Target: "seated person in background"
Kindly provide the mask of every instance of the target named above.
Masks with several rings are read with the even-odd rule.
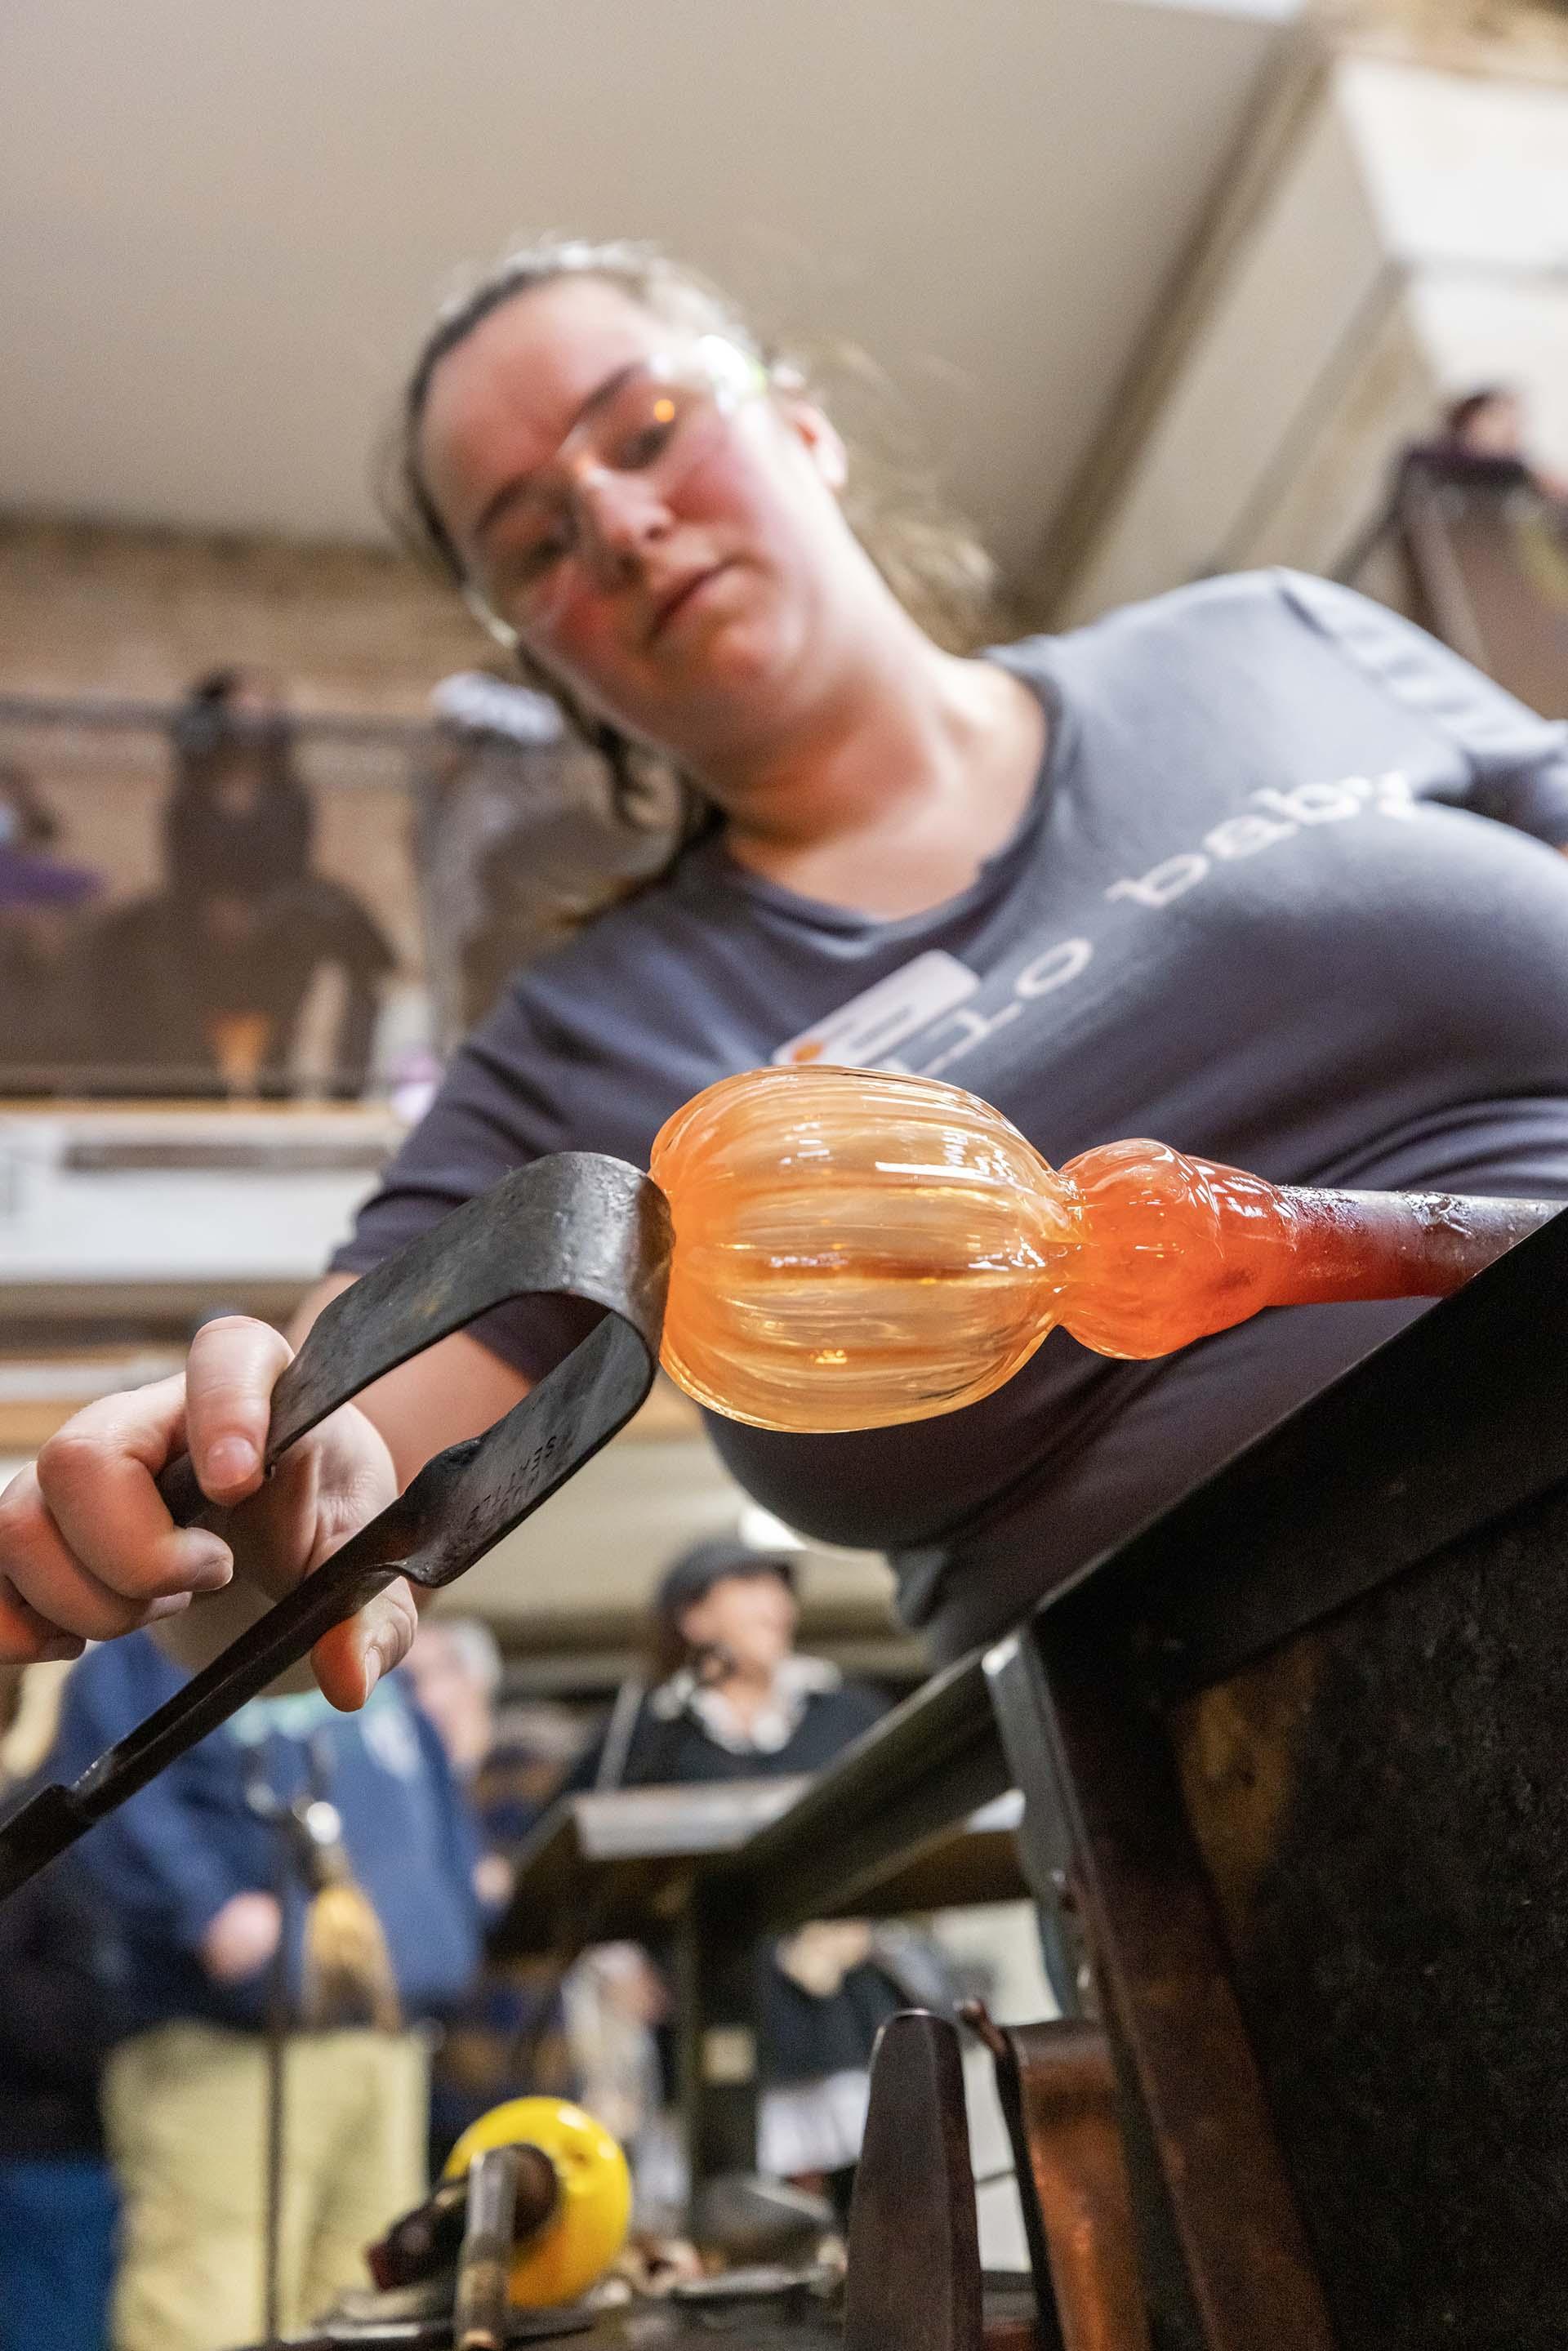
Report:
[[[114,2034],[116,2006],[96,1919],[77,1879],[49,1869],[0,1903],[0,2346],[12,2351],[108,2351],[117,2206],[113,2178],[105,2156],[98,2095],[104,2059]],[[26,1699],[0,1747],[0,1809],[8,1812],[32,1793],[36,1772],[16,1767],[23,1740],[30,1766],[47,1747],[53,1719],[38,1739],[31,1717],[57,1710],[58,1667],[27,1668]]]
[[[368,1070],[379,989],[396,957],[382,928],[353,892],[314,869],[315,809],[297,770],[295,729],[277,680],[261,671],[225,667],[195,681],[172,730],[177,780],[162,821],[169,889],[180,910],[194,918],[193,951],[208,1047],[225,1076],[233,1076],[235,1055],[266,1093],[284,1091],[282,1068],[311,977],[324,964],[342,971],[347,992],[335,1046],[336,1092],[350,1098],[362,1091]]]
[[[560,1776],[561,1764],[497,1733],[494,1703],[501,1680],[501,1656],[493,1633],[478,1619],[438,1615],[422,1623],[405,1665],[417,1704],[440,1736],[453,1772],[474,1809],[483,1849],[475,1881],[487,1917],[498,1918],[513,1888],[510,1856],[541,1813]],[[433,2177],[468,2125],[497,2104],[526,2095],[574,2095],[577,2085],[566,2040],[559,1967],[549,1959],[488,1958],[464,2001],[447,2018],[431,2064],[430,2156]]]
[[[568,1777],[568,1792],[816,1772],[872,1726],[885,1708],[875,1692],[843,1681],[836,1668],[793,1648],[799,1614],[790,1558],[722,1538],[698,1543],[674,1561],[656,1590],[652,1614],[654,1686],[627,1685],[607,1730]],[[906,2001],[899,1986],[873,1959],[872,1938],[856,1921],[807,1927],[775,1947],[765,1970],[760,2020],[763,2081],[758,2150],[762,2171],[824,2187],[845,2210],[863,2129],[871,2050],[880,2024]]]
[[[115,2296],[115,2351],[222,2351],[262,2334],[268,1995],[286,2004],[288,2022],[279,2286],[283,2325],[293,2329],[364,2277],[362,2247],[424,2192],[427,2092],[423,2023],[462,1999],[477,1963],[476,1844],[439,1741],[393,1676],[378,1702],[352,1719],[337,1713],[314,1690],[256,1699],[84,1839],[73,1862],[117,1946],[130,2030],[108,2064],[105,2126],[124,2199],[122,2263]],[[68,1778],[182,1686],[170,1626],[93,1649],[68,1677],[52,1772]],[[280,1897],[278,1806],[318,1795],[337,1809],[348,1866],[369,1904],[328,1951],[326,1900],[308,1906],[302,1888]],[[332,2014],[311,1997],[313,1969],[334,1961]]]
[[[324,966],[343,970],[346,984],[326,1089],[341,1099],[358,1098],[368,1079],[382,981],[395,963],[391,946],[366,910],[335,883],[319,877],[259,903],[239,894],[208,896],[187,906],[172,895],[152,894],[113,907],[96,928],[91,946],[94,1059],[108,1065],[111,1091],[127,1092],[254,1093],[278,1099],[294,1090],[290,1061],[297,1029],[315,973]]]
[[[396,958],[382,928],[353,892],[312,868],[315,807],[296,769],[294,726],[274,683],[260,672],[216,670],[194,683],[172,726],[176,783],[162,820],[166,888],[116,908],[99,929],[94,956],[99,1055],[124,1074],[124,1090],[255,1092],[276,1097],[290,1092],[288,1058],[316,972],[326,967],[342,974],[344,999],[330,1052],[329,1092],[353,1099],[366,1084],[381,988]]]
[[[1526,568],[1551,573],[1548,594],[1560,602],[1561,549],[1568,525],[1568,479],[1540,465],[1531,451],[1524,405],[1519,391],[1503,383],[1479,387],[1448,402],[1441,410],[1435,432],[1407,443],[1396,453],[1385,501],[1352,543],[1334,571],[1340,582],[1354,581],[1384,541],[1407,528],[1412,507],[1437,495],[1450,510],[1470,492],[1489,502],[1495,500],[1518,531],[1521,523],[1527,536]]]
[[[259,672],[232,666],[213,671],[193,682],[170,731],[177,779],[162,820],[165,872],[171,890],[187,903],[227,895],[256,900],[304,880],[309,870],[315,826],[314,807],[295,769],[293,726],[275,681]]]
[[[89,868],[63,861],[52,850],[59,826],[25,771],[12,763],[0,761],[0,1085],[29,1092],[51,1090],[57,1083],[68,1084],[87,1049],[88,1012],[84,950],[86,910],[103,893],[103,878]]]

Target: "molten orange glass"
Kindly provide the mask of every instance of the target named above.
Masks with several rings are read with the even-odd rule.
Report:
[[[1055,1172],[1006,1119],[975,1096],[937,1081],[821,1066],[754,1071],[708,1087],[664,1125],[654,1144],[650,1171],[669,1199],[676,1238],[662,1351],[665,1369],[690,1395],[732,1418],[778,1431],[846,1431],[917,1420],[981,1399],[1016,1373],[1056,1324],[1098,1353],[1131,1360],[1158,1356],[1277,1304],[1447,1294],[1555,1212],[1554,1205],[1289,1188],[1142,1140],[1097,1146]]]

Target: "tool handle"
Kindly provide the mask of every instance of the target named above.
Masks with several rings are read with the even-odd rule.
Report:
[[[466,2220],[467,2183],[465,2177],[441,2181],[424,2202],[401,2216],[366,2252],[365,2258],[376,2288],[385,2293],[417,2282],[455,2262],[461,2245]]]
[[[424,2203],[402,2216],[365,2254],[375,2284],[383,2291],[416,2283],[455,2262],[466,2229],[470,2174],[441,2180]],[[509,2142],[518,2164],[513,2219],[513,2244],[524,2243],[555,2218],[560,2203],[560,2180],[554,2161],[543,2147],[530,2142]]]
[[[470,2165],[465,2231],[456,2276],[453,2327],[454,2351],[505,2351],[509,2279],[519,2167],[518,2148],[507,2145],[479,2153]]]

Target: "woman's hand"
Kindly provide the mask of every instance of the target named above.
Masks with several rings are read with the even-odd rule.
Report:
[[[278,1598],[393,1499],[399,1488],[386,1443],[364,1413],[347,1405],[295,1445],[264,1482],[261,1463],[274,1385],[292,1351],[270,1326],[237,1316],[206,1325],[195,1336],[183,1375],[93,1403],[68,1422],[0,1497],[0,1659],[21,1662],[78,1656],[85,1639],[107,1640],[186,1609],[194,1594],[218,1590],[237,1575]],[[413,1593],[402,1578],[317,1644],[312,1658],[323,1694],[346,1711],[361,1705],[378,1677],[403,1656],[416,1626]],[[181,1450],[189,1450],[203,1489],[222,1512],[214,1530],[176,1528],[156,1489],[155,1476]]]

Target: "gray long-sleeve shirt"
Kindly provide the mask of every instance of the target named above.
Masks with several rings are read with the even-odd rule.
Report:
[[[1568,730],[1539,719],[1418,631],[1343,589],[1278,571],[1212,581],[995,654],[1042,695],[1051,723],[1038,786],[1015,835],[958,896],[919,916],[886,922],[808,900],[738,868],[716,838],[687,855],[673,876],[528,969],[455,1060],[437,1103],[401,1152],[335,1263],[361,1270],[521,1161],[568,1146],[603,1149],[643,1165],[663,1118],[714,1078],[767,1061],[819,1029],[830,1053],[939,1075],[993,1101],[1054,1164],[1094,1144],[1139,1134],[1290,1183],[1445,1188],[1568,1198]],[[809,1533],[891,1552],[905,1612],[947,1656],[1002,1628],[1039,1594],[1152,1515],[1423,1308],[1407,1302],[1270,1313],[1156,1364],[1112,1364],[1055,1332],[1020,1374],[985,1403],[914,1427],[801,1438],[712,1422],[724,1458],[759,1499]],[[523,1305],[491,1319],[480,1335],[534,1374],[558,1355],[569,1331],[559,1311]]]

